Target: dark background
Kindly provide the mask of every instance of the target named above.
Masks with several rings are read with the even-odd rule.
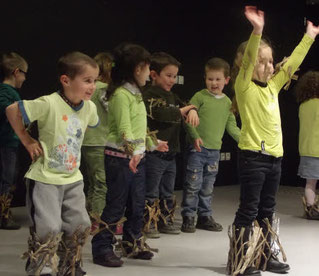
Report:
[[[237,47],[241,42],[247,40],[252,29],[242,13],[246,4],[256,5],[266,13],[264,34],[273,43],[275,63],[281,61],[284,56],[288,56],[301,39],[305,29],[304,21],[306,17],[319,24],[319,0],[308,1],[304,0],[225,1],[214,1],[200,0],[187,2],[183,1],[149,0],[122,1],[92,0],[9,0],[2,0],[0,6],[0,51],[16,51],[24,57],[29,64],[27,79],[22,88],[21,95],[23,99],[32,99],[57,90],[56,63],[59,57],[69,51],[78,50],[92,56],[101,51],[107,51],[124,41],[134,42],[142,45],[151,52],[165,51],[176,57],[182,64],[180,74],[184,76],[185,81],[184,85],[176,85],[173,90],[183,99],[188,100],[197,91],[204,87],[203,74],[203,67],[208,58],[215,56],[223,58],[231,64],[234,58]],[[296,175],[299,160],[298,149],[298,106],[293,95],[293,82],[288,91],[282,91],[279,96],[281,112],[285,155],[283,160],[282,185],[300,186],[304,182]],[[236,145],[229,136],[225,134],[222,152],[231,152],[231,160],[220,162],[220,170],[216,185],[229,185],[237,183],[236,170]],[[30,163],[30,160],[25,150],[21,148],[18,180],[15,203],[20,205],[24,199],[24,187],[22,178]],[[310,69],[318,69],[319,64],[318,55],[318,42],[313,45],[300,70],[299,75]],[[178,158],[177,188],[181,188],[183,181],[183,155]],[[232,97],[232,92],[228,86],[226,93]]]

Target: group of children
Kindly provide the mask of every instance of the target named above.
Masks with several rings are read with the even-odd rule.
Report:
[[[196,228],[212,231],[222,231],[222,226],[213,219],[211,206],[214,183],[217,175],[222,138],[226,130],[239,145],[238,168],[240,184],[240,204],[229,233],[230,245],[227,269],[230,275],[261,275],[260,269],[282,274],[289,270],[289,265],[279,261],[274,247],[280,243],[274,227],[275,196],[279,185],[283,150],[278,95],[281,89],[290,79],[301,63],[318,33],[319,28],[308,22],[306,34],[293,53],[274,70],[271,46],[260,37],[264,26],[264,13],[249,5],[245,10],[245,15],[254,28],[249,40],[239,46],[231,75],[229,63],[219,58],[210,58],[206,64],[204,76],[206,88],[196,92],[188,104],[183,103],[171,90],[176,81],[180,64],[175,58],[164,52],[150,53],[140,45],[125,43],[115,48],[112,54],[102,53],[93,58],[79,52],[72,52],[61,57],[58,62],[60,88],[57,92],[32,100],[21,100],[16,90],[22,86],[28,67],[26,61],[15,53],[4,55],[1,62],[3,83],[0,87],[1,119],[1,229],[16,229],[9,212],[17,148],[20,140],[30,154],[32,163],[26,175],[27,191],[27,207],[31,222],[29,249],[23,256],[27,258],[26,271],[28,275],[82,276],[86,274],[81,267],[81,250],[92,228],[88,210],[96,224],[93,230],[92,247],[93,263],[109,267],[119,267],[124,263],[114,251],[114,234],[119,223],[124,222],[122,239],[119,243],[125,256],[149,261],[154,256],[144,237],[157,238],[162,234],[194,233]],[[318,201],[315,197],[319,155],[316,139],[316,109],[318,102],[318,88],[311,83],[319,85],[318,72],[311,72],[304,75],[298,90],[301,128],[299,149],[301,157],[299,175],[307,180],[304,204],[309,219],[319,219]],[[182,202],[183,223],[180,230],[174,223],[176,201],[173,193],[176,173],[176,155],[181,151],[179,134],[181,125],[185,126],[188,141],[186,178]],[[230,75],[234,76],[235,97],[242,125],[240,131],[232,110],[232,101],[222,92],[230,80]],[[83,178],[79,169],[81,152],[89,180],[87,196],[85,200]],[[39,135],[38,141],[32,138],[24,126],[37,120]],[[149,75],[151,82],[146,85]]]

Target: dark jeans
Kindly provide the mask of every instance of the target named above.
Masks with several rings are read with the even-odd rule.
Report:
[[[5,194],[9,194],[15,183],[16,175],[17,153],[18,148],[14,147],[0,147],[1,170],[0,183],[0,195]]]
[[[272,156],[266,155],[256,152],[244,150],[240,150],[238,156],[238,164],[240,187],[240,203],[239,208],[236,214],[234,223],[236,227],[243,227],[250,226],[254,220],[261,222],[263,218],[267,218],[271,221],[276,203],[275,198],[280,182],[281,172],[281,162],[282,158],[276,158]]]
[[[141,160],[137,168],[138,172],[135,174],[129,170],[129,159],[116,157],[105,155],[105,162],[106,182],[108,189],[106,196],[106,205],[101,216],[101,219],[108,224],[118,222],[124,215],[127,219],[124,224],[123,229],[123,240],[133,242],[133,240],[141,237],[142,235],[141,231],[143,223],[143,215],[145,203],[145,159]],[[94,257],[104,254],[112,249],[112,244],[113,236],[107,229],[92,237],[92,253]],[[115,226],[112,227],[115,231]]]
[[[156,153],[147,153],[146,156],[146,200],[151,204],[157,199],[166,200],[168,205],[169,210],[173,207],[173,201],[172,201],[175,183],[176,173],[176,164],[175,155],[168,155],[164,153],[154,152]]]

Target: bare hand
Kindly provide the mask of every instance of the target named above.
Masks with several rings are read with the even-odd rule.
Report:
[[[43,155],[43,150],[40,143],[36,140],[31,137],[30,137],[28,142],[25,146],[32,160],[32,162],[36,161],[36,160],[39,156]]]
[[[129,163],[129,169],[134,173],[138,172],[137,167],[140,162],[142,158],[142,155],[140,154],[136,154],[138,155],[133,155],[133,156]]]
[[[169,148],[167,143],[169,142],[165,141],[158,140],[158,144],[156,148],[157,151],[164,152],[168,152]]]
[[[197,108],[193,105],[189,105],[187,106],[186,106],[182,108],[180,108],[181,115],[182,115],[185,119],[187,115],[186,115],[190,109],[195,108]]]
[[[201,152],[201,147],[199,146],[203,145],[203,142],[201,138],[197,138],[196,140],[195,138],[194,145],[194,146],[197,152]]]
[[[186,121],[188,123],[194,127],[197,127],[199,124],[199,119],[197,111],[193,109],[194,110],[190,110],[187,116]]]
[[[315,39],[316,37],[319,33],[319,26],[312,25],[314,24],[311,21],[307,20],[307,25],[306,32],[311,38]]]
[[[245,9],[245,15],[254,28],[254,34],[261,34],[265,23],[264,20],[264,12],[260,10],[258,10],[256,6],[246,6]]]

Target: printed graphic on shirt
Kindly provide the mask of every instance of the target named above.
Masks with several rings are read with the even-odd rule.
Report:
[[[65,172],[69,173],[73,171],[79,167],[80,162],[79,158],[81,145],[81,142],[83,138],[83,134],[81,122],[76,113],[69,116],[63,115],[61,119],[65,122],[66,126],[66,138],[61,134],[58,138],[58,145],[53,148],[49,151],[49,160],[48,164],[49,168],[53,168],[59,172]]]

